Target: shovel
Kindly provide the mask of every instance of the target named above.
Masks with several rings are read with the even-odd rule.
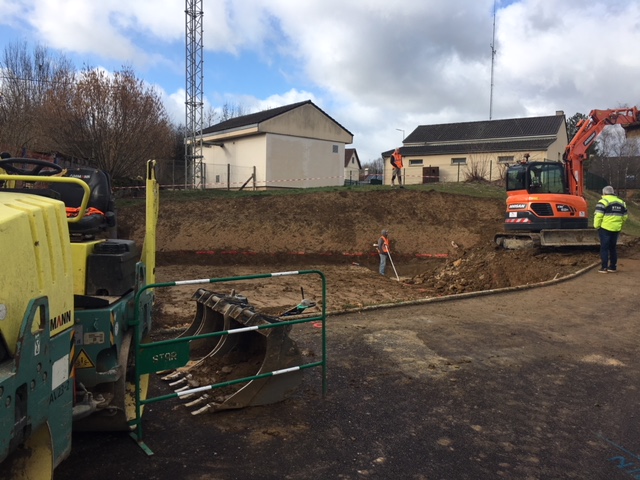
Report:
[[[396,276],[397,281],[400,281],[398,274],[392,259],[390,252],[387,252],[387,254],[391,263],[392,266],[395,274]]]

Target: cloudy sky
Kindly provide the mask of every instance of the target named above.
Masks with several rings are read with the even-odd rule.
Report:
[[[640,0],[495,0],[495,58],[492,102],[491,76],[494,0],[204,0],[204,103],[217,109],[225,104],[241,106],[247,113],[310,99],[351,132],[362,163],[399,144],[418,125],[482,120],[546,115],[563,110],[567,117],[592,110],[640,104]],[[0,49],[10,42],[26,40],[30,45],[42,44],[82,65],[117,70],[124,65],[131,66],[140,78],[156,86],[166,100],[167,109],[177,123],[184,123],[185,61],[185,0],[0,0]]]

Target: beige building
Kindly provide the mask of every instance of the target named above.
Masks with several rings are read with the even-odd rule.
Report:
[[[508,119],[419,126],[405,139],[400,150],[403,156],[404,172],[403,183],[408,185],[438,182],[453,182],[464,181],[471,176],[492,181],[500,179],[507,166],[523,160],[527,154],[530,161],[560,160],[568,142],[565,112],[559,111],[553,116]],[[384,184],[391,185],[392,170],[389,159],[394,149],[381,153],[385,163]]]
[[[203,182],[206,188],[239,188],[246,184],[259,188],[301,188],[344,185],[345,175],[345,145],[353,143],[353,135],[341,125],[310,101],[306,101],[230,119],[203,130]]]
[[[344,178],[345,184],[354,184],[359,182],[361,169],[361,164],[357,152],[356,148],[345,148]]]

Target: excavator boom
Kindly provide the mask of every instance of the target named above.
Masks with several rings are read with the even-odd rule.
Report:
[[[622,125],[627,135],[640,131],[640,113],[636,107],[602,110],[592,110],[589,115],[578,123],[578,130],[565,149],[562,162],[551,161],[535,162],[524,161],[509,167],[506,176],[506,185],[507,195],[504,231],[495,235],[495,242],[506,248],[536,246],[594,246],[599,245],[598,237],[588,224],[589,220],[588,208],[584,193],[584,162],[588,157],[588,151],[607,125]]]

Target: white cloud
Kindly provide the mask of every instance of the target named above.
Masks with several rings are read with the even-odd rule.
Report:
[[[496,97],[502,109],[509,110],[507,103],[519,97],[526,114],[539,114],[541,110],[559,109],[570,115],[576,112],[586,113],[595,108],[615,108],[622,103],[637,104],[640,100],[640,83],[636,80],[640,70],[640,59],[634,51],[640,42],[640,6],[639,2],[603,1],[586,3],[574,1],[564,2],[552,2],[545,0],[526,0],[503,10],[499,16],[498,52],[496,74]]]
[[[404,129],[407,136],[419,124],[484,120],[489,116],[493,0],[454,1],[438,0],[241,0],[205,0],[203,4],[204,37],[207,104],[219,107],[226,103],[255,111],[309,98],[356,136],[354,144],[364,162],[376,158],[381,152],[395,147],[403,135],[396,129]],[[640,103],[640,58],[635,51],[640,43],[640,2],[625,0],[500,0],[498,4],[492,118],[554,114],[557,109],[567,114]],[[154,78],[167,92],[167,107],[179,121],[183,121],[184,97],[184,2],[180,0],[104,0],[0,0],[0,23],[23,30],[27,39],[35,38],[65,52],[88,54],[133,66],[145,72],[160,64],[171,81],[171,87]],[[281,83],[272,87],[259,75],[253,77],[247,57],[272,73]],[[244,81],[230,87],[220,87],[229,77]],[[230,70],[221,72],[223,60],[235,59],[224,64]]]

